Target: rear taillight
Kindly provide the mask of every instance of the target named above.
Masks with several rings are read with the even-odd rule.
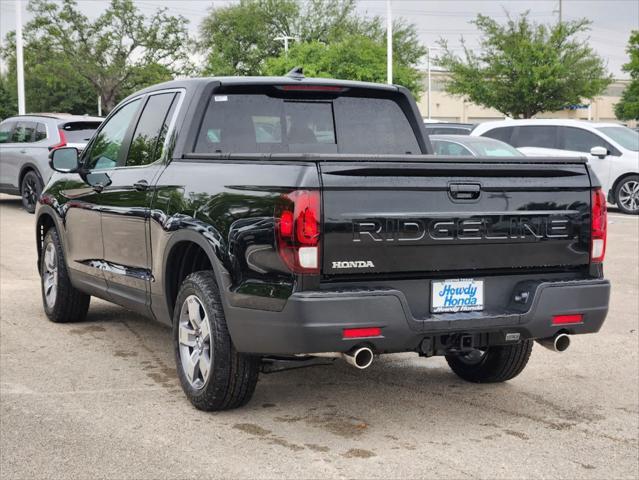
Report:
[[[59,131],[60,142],[56,144],[49,147],[49,151],[52,151],[66,146],[67,142],[66,137],[63,130],[59,128],[58,133]]]
[[[592,193],[591,216],[591,262],[598,263],[603,262],[605,254],[607,230],[607,208],[605,195],[601,189],[597,188]]]
[[[281,196],[275,213],[277,245],[279,254],[286,265],[292,272],[303,274],[319,274],[320,209],[320,195],[319,191],[298,190]]]

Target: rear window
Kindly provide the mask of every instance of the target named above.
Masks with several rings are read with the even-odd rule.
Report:
[[[102,122],[90,121],[80,121],[78,122],[68,122],[60,124],[59,128],[64,131],[64,134],[68,143],[87,143],[98,128]]]
[[[408,153],[419,153],[419,148],[411,127],[399,105],[392,100],[351,97],[340,97],[335,99],[321,100],[279,98],[258,94],[213,95],[206,112],[195,145],[195,153]]]

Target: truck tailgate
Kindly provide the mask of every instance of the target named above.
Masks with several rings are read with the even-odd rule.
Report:
[[[584,265],[589,262],[591,182],[586,165],[577,161],[570,163],[562,159],[553,164],[547,160],[540,162],[469,161],[456,159],[445,162],[399,162],[395,161],[319,162],[323,191],[323,246],[322,274],[329,275],[383,273],[467,271]]]

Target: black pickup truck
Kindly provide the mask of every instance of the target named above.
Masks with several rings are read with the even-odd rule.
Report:
[[[295,74],[279,78],[204,78],[170,82],[145,89],[124,100],[103,123],[80,157],[72,147],[53,151],[50,164],[57,172],[43,191],[37,210],[36,234],[45,313],[54,323],[84,320],[91,296],[105,299],[172,326],[177,371],[185,393],[198,409],[225,410],[245,404],[254,392],[259,372],[330,361],[323,357],[341,357],[360,370],[369,367],[377,354],[412,351],[422,356],[444,355],[455,374],[472,382],[501,382],[517,376],[527,364],[534,340],[561,352],[569,346],[569,335],[598,332],[607,314],[610,287],[602,268],[606,239],[606,198],[583,158],[458,158],[434,156],[414,99],[406,89],[395,86],[311,78]]]

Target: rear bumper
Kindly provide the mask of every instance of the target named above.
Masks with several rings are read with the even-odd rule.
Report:
[[[608,311],[610,284],[608,280],[577,280],[569,281],[529,283],[523,286],[530,294],[525,304],[513,302],[503,311],[432,314],[425,318],[414,318],[403,293],[399,290],[383,289],[299,292],[292,295],[281,312],[272,312],[242,308],[227,307],[227,321],[232,339],[238,351],[259,354],[297,354],[321,352],[347,352],[357,344],[368,343],[378,352],[415,351],[425,337],[454,333],[491,333],[491,339],[505,339],[506,333],[519,333],[521,338],[547,338],[562,330],[570,334],[595,333],[601,328]],[[366,339],[342,339],[343,328],[382,327],[382,336]],[[552,326],[552,317],[557,314],[583,314],[583,323],[560,326]]]

